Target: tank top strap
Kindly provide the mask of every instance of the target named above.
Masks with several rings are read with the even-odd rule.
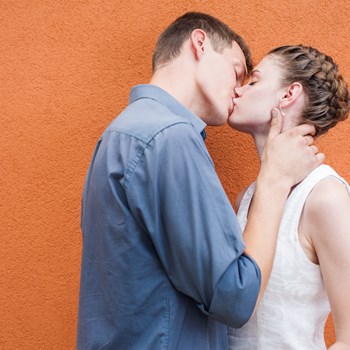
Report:
[[[244,194],[240,203],[239,208],[237,213],[237,217],[240,225],[243,233],[243,231],[245,226],[247,222],[248,213],[250,206],[255,190],[256,186],[256,182],[253,182],[253,183],[249,185]]]
[[[344,184],[347,188],[350,194],[350,188],[346,181],[341,177],[329,166],[324,164],[319,166],[315,169],[300,183],[296,186],[288,198],[281,223],[280,230],[280,235],[284,233],[290,235],[291,231],[296,233],[297,231],[303,209],[306,201],[309,195],[315,186],[322,180],[326,178],[331,176],[336,178]]]

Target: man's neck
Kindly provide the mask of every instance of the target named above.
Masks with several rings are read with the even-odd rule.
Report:
[[[199,112],[197,104],[198,99],[197,94],[194,73],[192,66],[187,64],[180,59],[178,59],[173,62],[163,67],[161,67],[155,71],[150,81],[150,84],[157,86],[161,88],[170,94],[183,105],[195,114],[199,116]]]

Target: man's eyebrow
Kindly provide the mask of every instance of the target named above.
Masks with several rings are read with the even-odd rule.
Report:
[[[238,75],[239,80],[243,82],[247,77],[248,75],[247,69],[244,65],[240,70],[240,72],[239,77]]]
[[[243,68],[241,72],[241,76],[242,80],[245,80],[246,78],[249,74],[248,70],[247,69],[246,65],[243,65]]]

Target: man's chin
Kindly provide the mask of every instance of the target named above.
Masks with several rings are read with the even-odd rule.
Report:
[[[231,126],[231,124],[234,124],[234,110],[232,110],[231,113],[230,112],[227,119],[227,123]]]
[[[230,117],[234,112],[234,107],[233,105],[230,109],[229,107],[228,113],[228,117]]]

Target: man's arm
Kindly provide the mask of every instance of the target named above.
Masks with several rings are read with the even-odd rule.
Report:
[[[311,171],[323,162],[325,156],[321,153],[317,153],[317,148],[311,145],[313,141],[311,136],[306,136],[314,133],[314,126],[304,124],[289,130],[281,134],[282,118],[278,110],[273,110],[275,115],[272,120],[271,129],[263,153],[260,171],[257,180],[255,193],[251,206],[246,227],[244,231],[244,239],[246,246],[245,252],[256,261],[261,271],[262,278],[258,301],[262,296],[269,278],[272,268],[279,226],[286,200],[292,187],[301,181]]]
[[[304,176],[316,166],[319,162],[311,151],[305,151],[306,146],[301,135],[279,135],[279,129],[272,130],[266,156],[259,176],[256,197],[253,203],[253,215],[246,230],[248,243],[246,251],[251,257],[243,253],[244,249],[240,229],[228,198],[224,192],[202,140],[189,124],[178,124],[162,131],[145,149],[136,166],[133,161],[134,172],[126,186],[127,199],[134,216],[150,238],[169,278],[178,290],[194,299],[203,312],[231,326],[240,327],[249,319],[254,309],[258,297],[262,292],[260,285],[260,268],[264,275],[265,285],[271,269],[280,217],[290,188],[300,176]],[[295,148],[295,155],[289,155],[291,160],[286,167],[283,161],[290,148]],[[308,161],[300,160],[304,156]],[[299,171],[295,170],[299,162]],[[269,202],[275,200],[274,205]]]
[[[188,123],[179,123],[163,130],[147,146],[139,160],[130,179],[126,186],[127,201],[134,216],[149,238],[164,269],[175,288],[195,301],[202,312],[223,322],[237,327],[241,326],[251,317],[260,287],[260,270],[252,259],[243,254],[244,248],[241,231],[230,203],[222,187],[201,136]]]

